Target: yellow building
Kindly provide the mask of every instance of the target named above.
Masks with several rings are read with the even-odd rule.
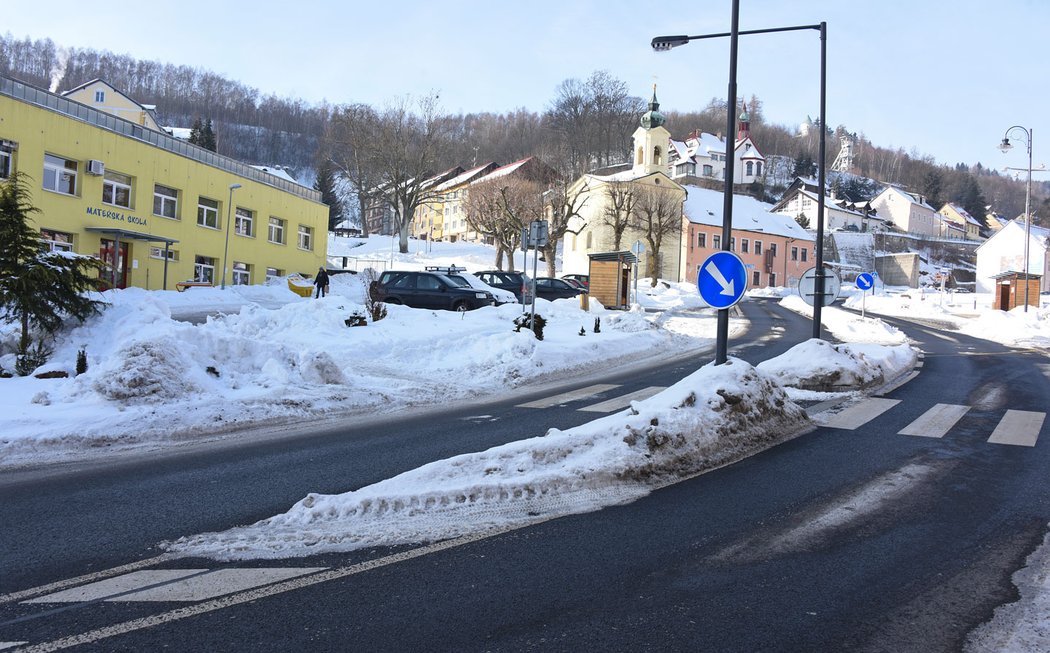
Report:
[[[168,290],[186,280],[217,285],[259,283],[295,272],[311,274],[326,262],[328,207],[321,203],[319,192],[193,145],[165,133],[8,78],[0,77],[0,177],[21,171],[31,179],[32,203],[42,211],[33,217],[49,247],[98,256],[107,264],[106,279],[110,286]],[[93,82],[80,89],[91,94],[110,87]]]

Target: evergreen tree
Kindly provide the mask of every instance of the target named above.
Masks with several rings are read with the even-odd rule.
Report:
[[[800,151],[797,155],[794,163],[793,176],[798,177],[813,177],[816,173],[816,166],[811,156],[806,152]]]
[[[188,142],[192,144],[200,146],[202,143],[202,138],[203,124],[201,118],[196,116],[192,125]]]
[[[30,193],[26,175],[18,172],[0,185],[0,318],[17,321],[21,327],[18,353],[21,363],[30,353],[34,329],[50,338],[60,328],[67,316],[82,321],[97,311],[101,303],[84,295],[85,291],[99,289],[99,280],[96,275],[102,264],[92,257],[60,251],[45,251],[38,232],[29,224],[32,214],[40,211],[30,203]],[[27,366],[23,363],[18,366],[20,372],[28,373],[35,365]],[[44,351],[38,342],[36,352]]]
[[[215,133],[213,129],[213,124],[211,118],[208,118],[205,123],[201,132],[200,139],[200,146],[213,152],[217,152],[217,141]]]
[[[337,182],[335,166],[329,158],[323,158],[317,169],[317,178],[314,184],[313,188],[321,193],[323,203],[329,207],[328,231],[333,231],[338,224],[342,221],[345,215],[345,211],[342,200],[337,191]]]

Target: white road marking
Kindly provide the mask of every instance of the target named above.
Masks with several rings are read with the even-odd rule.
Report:
[[[952,343],[959,344],[959,340],[955,338],[948,336],[926,329],[922,329],[922,332],[927,334]]]
[[[941,438],[969,411],[970,407],[964,405],[936,404],[917,419],[900,431],[899,434],[904,435],[937,438]]]
[[[387,566],[486,539],[525,527],[517,525],[445,541],[349,566],[323,571],[312,575],[304,576],[187,606],[47,642],[38,643],[22,649],[19,653],[44,653],[95,642],[111,637],[168,623],[326,582]],[[550,519],[539,519],[528,526],[544,522]]]
[[[92,601],[125,602],[148,602],[175,601],[198,602],[326,570],[327,568],[306,567],[302,568],[230,568],[214,570],[200,569],[160,570],[138,571],[130,574],[26,601],[24,603],[63,603]]]
[[[897,400],[873,397],[852,405],[836,414],[828,415],[817,421],[826,427],[849,430],[855,430],[901,402]]]
[[[989,443],[1034,447],[1038,438],[1046,413],[1042,412],[1012,410],[1008,410],[988,440]]]
[[[0,604],[18,601],[30,597],[49,593],[66,588],[114,576],[135,570],[153,566],[182,556],[171,554],[163,554],[163,555],[80,576],[0,596]]]
[[[652,386],[618,397],[614,398],[595,404],[577,409],[579,411],[590,412],[609,413],[617,410],[629,406],[632,401],[643,400],[652,397],[667,388],[663,386]]]
[[[517,407],[524,408],[547,408],[581,399],[613,389],[620,387],[619,385],[609,384],[597,384],[594,385],[538,400],[517,405]]]
[[[22,641],[18,642],[0,642],[0,650],[12,648],[28,643],[29,642]]]
[[[881,388],[877,395],[889,394],[912,380],[918,376],[920,372],[916,369],[913,370],[896,382],[888,386]]]

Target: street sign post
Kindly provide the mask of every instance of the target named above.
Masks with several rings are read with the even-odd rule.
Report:
[[[833,269],[821,268],[822,272],[824,292],[820,306],[828,306],[837,299],[841,288],[841,281],[837,273]],[[810,268],[802,275],[798,286],[799,294],[808,305],[815,306],[817,301],[816,294],[818,268]]]
[[[700,296],[709,306],[721,310],[726,310],[739,302],[747,288],[747,279],[746,266],[736,254],[723,250],[710,255],[701,265],[697,273],[697,285]]]
[[[631,250],[636,255],[636,260],[634,264],[634,300],[636,304],[638,301],[638,269],[640,264],[641,254],[645,252],[645,246],[644,242],[640,240],[636,240],[633,244]]]
[[[867,290],[872,289],[874,285],[874,278],[871,274],[863,273],[857,276],[856,283],[858,289],[862,290],[862,318],[865,318],[865,301]]]

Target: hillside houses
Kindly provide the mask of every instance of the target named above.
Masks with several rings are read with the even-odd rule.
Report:
[[[941,235],[941,226],[942,222],[938,216],[937,211],[930,206],[921,195],[909,193],[894,186],[888,186],[870,201],[870,205],[886,223],[891,224],[901,231],[919,235],[936,237]]]
[[[727,141],[720,136],[694,130],[683,142],[670,139],[668,174],[672,179],[681,180],[693,177],[701,179],[725,180]],[[739,116],[737,134],[734,143],[734,184],[746,185],[762,179],[766,160],[751,138],[749,114],[745,104]]]

